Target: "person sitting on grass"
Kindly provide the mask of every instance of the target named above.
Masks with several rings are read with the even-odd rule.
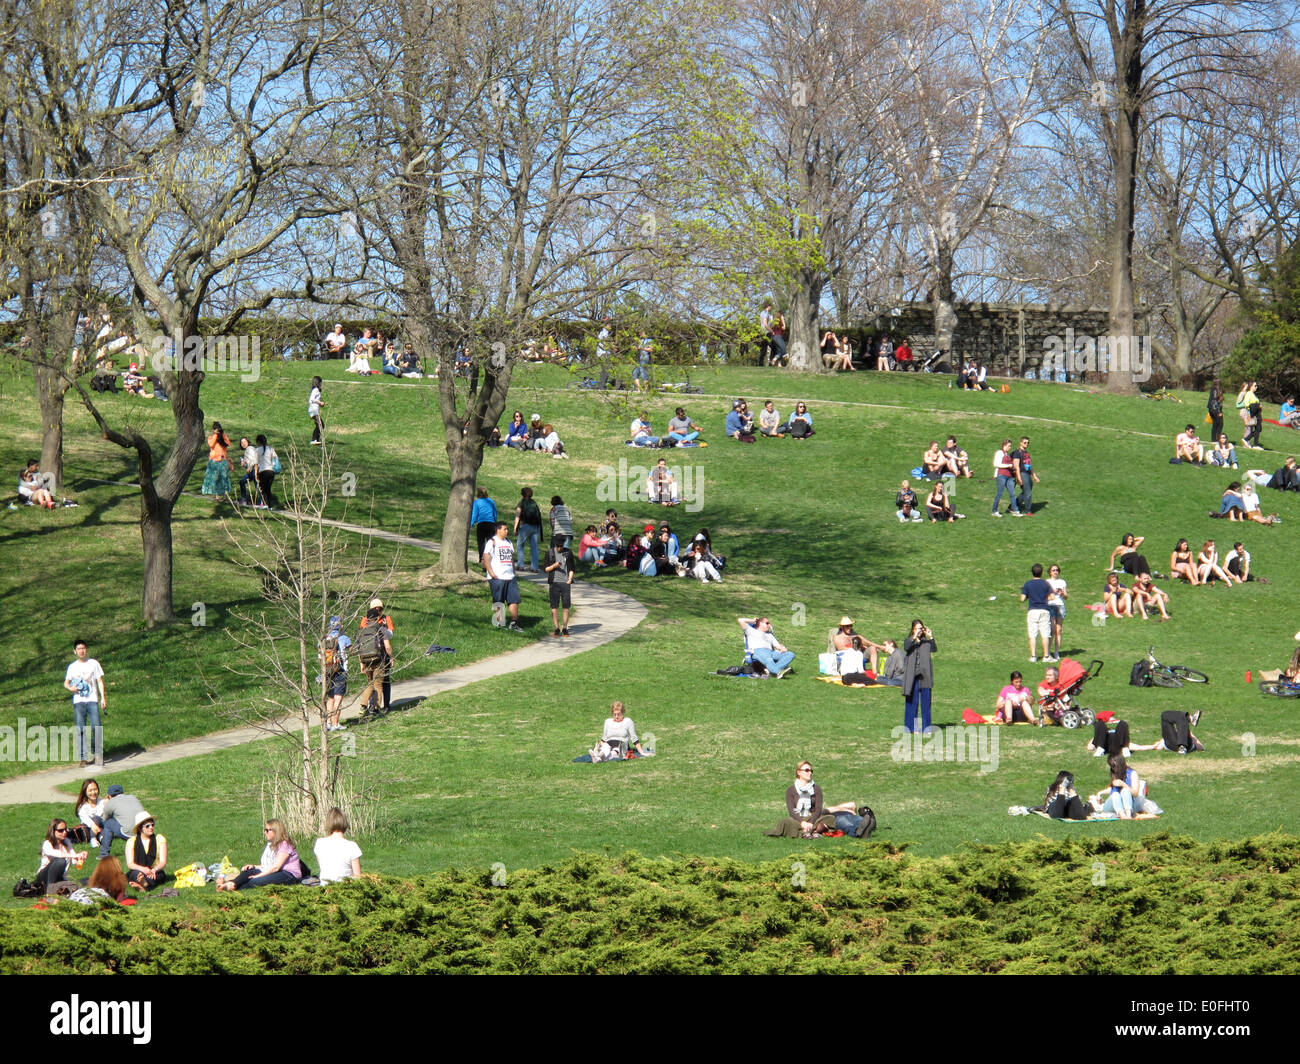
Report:
[[[646,481],[647,497],[651,505],[660,504],[666,507],[676,506],[679,502],[679,492],[677,483],[673,474],[666,464],[666,459],[661,457],[657,461],[655,468],[650,471]]]
[[[900,514],[900,520],[902,511],[907,507],[911,520],[922,520],[918,512],[919,503],[915,492],[911,487],[909,481],[905,479],[901,482],[899,491],[896,495],[896,507]]]
[[[314,853],[317,860],[320,881],[322,885],[360,877],[362,851],[355,841],[345,838],[350,825],[345,815],[339,808],[333,807],[327,816],[325,826],[326,836],[317,839],[314,845]]]
[[[1119,583],[1118,574],[1110,573],[1102,592],[1103,606],[1104,613],[1116,617],[1132,617],[1132,603],[1130,591],[1123,585]]]
[[[1251,570],[1251,556],[1240,541],[1234,541],[1232,548],[1224,558],[1224,568],[1239,579],[1242,583],[1254,580],[1262,584],[1271,583],[1266,577],[1255,575]]]
[[[1179,715],[1187,720],[1189,747],[1178,747],[1176,752],[1182,754],[1192,751],[1204,751],[1205,747],[1201,741],[1189,730],[1198,724],[1201,714],[1199,710],[1193,713],[1183,713]],[[1130,750],[1135,751],[1167,751],[1171,749],[1166,743],[1163,737],[1154,743],[1147,745],[1141,745],[1130,741]]]
[[[959,446],[955,436],[949,435],[942,453],[949,464],[949,468],[957,475],[969,479],[972,475],[969,467],[969,457],[967,452]]]
[[[601,536],[594,525],[588,525],[581,536],[578,547],[578,558],[585,563],[601,566],[605,565],[604,554],[605,547],[608,541],[606,537]]]
[[[1288,396],[1280,406],[1278,421],[1285,427],[1300,428],[1300,409],[1296,405],[1294,396]]]
[[[68,871],[71,866],[81,867],[87,855],[86,851],[76,851],[68,841],[69,831],[65,818],[54,818],[41,845],[40,860],[34,883],[48,893],[52,893],[54,885],[68,879]]]
[[[647,412],[643,411],[631,422],[630,431],[630,441],[634,446],[651,447],[658,447],[660,443],[660,437],[653,435],[651,424]]]
[[[1278,468],[1269,480],[1267,486],[1280,490],[1300,491],[1300,469],[1294,456],[1289,456],[1285,461],[1283,466]]]
[[[759,430],[764,437],[783,438],[784,434],[781,430],[782,424],[779,412],[775,409],[773,401],[769,399],[765,402],[762,410],[759,415]]]
[[[926,501],[926,509],[931,522],[944,522],[951,523],[966,516],[955,511],[946,493],[942,483],[936,483]]]
[[[1258,523],[1268,525],[1281,523],[1280,517],[1275,513],[1266,516],[1262,513],[1254,482],[1249,478],[1242,486],[1241,501],[1245,519]],[[1248,471],[1248,476],[1252,471]]]
[[[795,410],[790,419],[788,432],[793,439],[805,439],[815,435],[813,428],[813,419],[805,404],[801,401],[796,403]]]
[[[926,478],[938,478],[946,474],[956,475],[955,469],[939,447],[938,441],[932,440],[922,457],[922,470]]]
[[[53,510],[56,506],[50,490],[45,486],[40,474],[30,466],[20,472],[18,482],[18,494],[30,505],[34,505]]]
[[[605,744],[615,756],[608,759],[625,759],[630,751],[633,757],[643,757],[648,755],[638,736],[633,720],[627,716],[623,701],[616,701],[611,704],[610,716],[603,724],[601,738],[597,745]]]
[[[216,891],[235,891],[269,885],[286,885],[299,883],[303,877],[302,865],[294,843],[281,820],[272,819],[265,822],[264,833],[267,842],[258,865],[245,865],[235,879],[227,881],[225,875],[218,875],[216,881]]]
[[[1036,725],[1037,719],[1033,710],[1034,698],[1033,692],[1023,684],[1022,674],[1018,671],[1012,671],[1007,685],[1002,688],[995,701],[995,712],[992,724],[1013,724],[1019,721]]]
[[[1089,818],[1089,808],[1075,790],[1073,773],[1061,770],[1052,785],[1047,789],[1041,810],[1051,819],[1084,820]]]
[[[1205,450],[1203,445],[1197,437],[1194,425],[1188,423],[1184,432],[1177,435],[1176,440],[1176,453],[1175,457],[1181,461],[1197,464],[1205,464]]]
[[[726,418],[725,431],[727,436],[740,442],[755,443],[753,419],[744,400],[737,399]]]
[[[688,417],[682,407],[676,407],[675,416],[669,422],[667,440],[671,445],[678,446],[694,442],[699,436],[702,430]]]
[[[1175,548],[1170,557],[1170,579],[1184,579],[1193,586],[1199,586],[1200,582],[1196,565],[1187,540],[1185,538],[1178,541]]]
[[[881,684],[902,687],[905,670],[905,655],[892,638],[885,638],[880,648],[885,652],[885,662],[876,675],[876,683]]]
[[[1202,584],[1209,584],[1217,580],[1222,580],[1225,586],[1230,589],[1234,581],[1241,582],[1238,578],[1234,577],[1220,565],[1216,548],[1213,540],[1206,540],[1197,556],[1197,574]]]
[[[810,838],[841,830],[838,826],[840,813],[851,817],[857,821],[851,823],[851,833],[857,834],[859,828],[865,821],[855,809],[855,803],[849,802],[826,807],[820,786],[813,782],[813,769],[810,762],[802,760],[797,767],[795,782],[787,789],[785,797],[787,815],[775,829],[764,833],[769,837]]]
[[[1135,579],[1131,589],[1131,603],[1143,619],[1150,619],[1150,609],[1158,610],[1160,616],[1154,619],[1158,621],[1167,621],[1171,618],[1167,610],[1169,595],[1154,584],[1150,573],[1145,573]]]
[[[1132,819],[1137,816],[1152,817],[1161,815],[1163,811],[1157,804],[1146,796],[1146,786],[1136,771],[1128,766],[1123,754],[1112,754],[1108,759],[1108,770],[1111,778],[1110,793],[1102,792],[1096,797],[1101,798],[1105,794],[1098,811],[1104,813],[1115,813],[1122,819]]]
[[[723,581],[717,569],[712,563],[703,542],[697,540],[692,543],[684,560],[684,564],[689,573],[704,583],[711,581],[719,583]]]
[[[1235,448],[1226,435],[1221,432],[1209,455],[1209,461],[1211,465],[1224,468],[1237,468],[1237,457]]]
[[[775,637],[769,617],[752,618],[738,617],[738,622],[744,635],[746,660],[765,668],[768,677],[779,679],[789,672],[795,657],[794,652],[790,651]]]
[[[168,858],[168,848],[165,836],[157,834],[154,818],[142,810],[135,818],[134,832],[127,840],[125,850],[127,877],[131,885],[148,892],[164,884],[169,877],[165,870]]]

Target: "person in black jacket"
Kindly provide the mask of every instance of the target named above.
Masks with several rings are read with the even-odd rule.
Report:
[[[920,619],[912,621],[911,631],[905,640],[903,648],[905,656],[902,690],[905,701],[904,729],[907,733],[917,732],[916,719],[918,708],[921,714],[921,733],[928,734],[932,733],[931,720],[931,697],[933,684],[932,655],[937,649],[932,633]]]

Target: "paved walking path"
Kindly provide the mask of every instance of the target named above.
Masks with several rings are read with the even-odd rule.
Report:
[[[391,684],[393,705],[445,693],[482,680],[559,661],[610,642],[638,625],[648,611],[628,595],[584,582],[573,583],[573,619],[570,638],[547,638],[496,656],[429,676]],[[108,760],[103,767],[60,767],[0,782],[0,805],[69,802],[68,794],[55,788],[94,775],[104,776],[221,750],[266,738],[275,728],[242,727],[168,744]],[[322,518],[321,524],[436,553],[441,548],[436,542]],[[498,633],[504,646],[522,637],[503,629]],[[344,710],[344,722],[360,716],[360,705]],[[521,573],[520,578],[542,584],[543,576]],[[485,624],[488,608],[486,581],[484,588]],[[297,717],[285,717],[285,723],[296,722]],[[543,621],[549,626],[549,611]]]

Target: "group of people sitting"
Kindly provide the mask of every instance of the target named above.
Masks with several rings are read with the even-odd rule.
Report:
[[[714,553],[708,528],[701,528],[682,550],[679,538],[668,523],[646,523],[639,532],[628,540],[623,537],[616,510],[609,509],[602,525],[588,524],[579,539],[577,553],[579,560],[599,567],[620,565],[646,576],[692,576],[704,583],[722,583],[721,571],[725,566],[725,558]]]
[[[966,360],[956,375],[956,386],[965,390],[989,390],[990,386],[987,383],[987,368],[980,362],[972,360]]]
[[[521,411],[515,410],[503,436],[499,428],[493,428],[486,445],[496,447],[505,446],[521,452],[535,451],[566,459],[568,454],[553,425],[543,422],[540,414],[534,413],[526,424]]]
[[[804,402],[797,402],[794,412],[788,419],[783,421],[772,400],[766,400],[757,420],[757,427],[760,434],[770,438],[783,438],[788,435],[796,439],[805,439],[814,435],[813,419]],[[734,401],[731,411],[727,414],[725,430],[728,437],[742,442],[755,443],[755,420],[745,399],[741,398]]]
[[[396,340],[388,338],[382,330],[377,335],[369,328],[364,329],[361,336],[348,349],[347,338],[341,323],[335,323],[334,330],[325,337],[326,357],[340,358],[347,354],[349,361],[346,372],[364,375],[387,375],[417,379],[424,377],[422,362],[409,342],[400,348]],[[372,368],[372,359],[379,363],[379,369]]]
[[[847,335],[838,336],[831,330],[827,330],[821,340],[820,345],[823,367],[837,371],[855,371],[852,359],[852,345]]]
[[[932,440],[922,457],[921,467],[923,475],[926,479],[959,478],[970,478],[969,457],[967,452],[959,446],[955,436],[949,435],[941,449],[937,440]]]
[[[648,413],[643,410],[631,423],[628,445],[647,447],[676,447],[705,446],[697,442],[702,430],[686,414],[683,407],[677,407],[673,418],[669,421],[667,433],[661,436],[655,434]]]
[[[1264,515],[1260,503],[1257,488],[1265,486],[1284,491],[1300,491],[1300,471],[1294,457],[1288,457],[1283,465],[1271,474],[1261,469],[1250,469],[1246,471],[1244,481],[1231,481],[1222,494],[1218,512],[1210,512],[1209,517],[1233,520],[1247,520],[1262,524],[1280,524],[1282,519],[1275,513]]]
[[[841,684],[847,686],[868,686],[877,685],[902,686],[905,666],[905,655],[893,639],[887,638],[877,643],[854,632],[854,621],[846,615],[842,617],[837,628],[830,633],[826,664],[831,674],[839,676]]]
[[[73,507],[78,504],[67,499],[56,500],[53,493],[56,485],[54,474],[40,471],[38,459],[29,459],[23,469],[19,471],[17,488],[19,496],[26,505],[54,509],[60,506]]]
[[[964,519],[966,515],[956,511],[944,485],[941,481],[935,484],[925,499],[924,510],[931,522],[953,522],[959,519]],[[903,480],[896,495],[896,515],[900,523],[919,522],[923,519],[917,496],[908,480]]]
[[[112,900],[121,903],[129,900],[128,890],[150,892],[176,879],[168,869],[170,855],[167,838],[157,832],[156,822],[137,797],[115,784],[102,796],[97,779],[84,779],[75,803],[75,819],[53,818],[41,846],[40,859],[33,887],[46,894],[66,894],[78,901]],[[229,881],[218,875],[217,890],[302,882],[305,872],[293,843],[280,819],[265,821],[266,848],[258,865],[247,865]],[[361,848],[345,837],[349,822],[337,807],[327,816],[326,835],[315,843],[320,882],[329,883],[360,875]],[[98,847],[98,863],[88,880],[71,880],[73,873],[84,866],[90,850],[76,850],[76,844]],[[125,840],[125,870],[111,852],[115,838]]]

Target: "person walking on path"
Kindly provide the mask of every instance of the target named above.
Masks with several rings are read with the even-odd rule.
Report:
[[[521,598],[515,573],[514,550],[508,537],[508,527],[503,521],[497,524],[496,535],[488,544],[482,560],[489,577],[495,624],[513,631],[523,631],[518,621]],[[504,613],[508,607],[510,621],[504,624]]]
[[[552,539],[551,547],[544,561],[544,571],[548,574],[549,596],[555,636],[566,637],[570,635],[568,626],[571,608],[571,587],[574,577],[574,556],[565,544],[563,535],[555,534]],[[558,614],[559,608],[563,608],[563,624]]]
[[[103,744],[101,710],[106,710],[106,697],[103,668],[96,659],[88,657],[88,645],[82,638],[73,642],[76,659],[67,668],[63,686],[73,694],[73,707],[76,736],[75,744],[77,756],[84,768],[92,762],[102,764]],[[88,723],[92,731],[92,746],[87,748],[83,729]]]
[[[382,671],[382,682],[383,712],[387,713],[391,707],[391,671],[393,660],[393,655],[390,647],[386,654]],[[391,617],[384,612],[384,604],[380,598],[376,597],[371,599],[368,605],[368,610],[377,608],[380,612],[379,622],[387,631],[390,641],[395,629],[394,623]],[[365,629],[369,623],[369,611],[360,623],[360,628]]]
[[[388,665],[393,655],[389,629],[382,622],[382,604],[374,599],[361,625],[356,642],[360,662],[368,683],[362,693],[363,721],[376,718],[380,713],[378,702],[382,695]]]
[[[521,490],[521,498],[516,507],[514,524],[515,548],[512,561],[516,559],[522,571],[539,572],[539,540],[542,522],[542,515],[539,506],[533,497],[533,488],[524,486]],[[531,545],[532,568],[524,569],[525,550]]]
[[[920,733],[931,734],[931,705],[933,682],[932,655],[937,649],[931,630],[918,619],[912,622],[911,630],[904,643],[903,650],[905,655],[902,691],[905,702],[904,728],[906,733],[914,733],[918,730],[916,726],[917,711],[920,710],[921,722]]]

